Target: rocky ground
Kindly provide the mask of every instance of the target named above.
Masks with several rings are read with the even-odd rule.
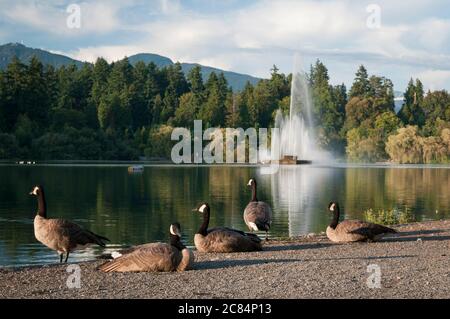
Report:
[[[397,227],[401,235],[373,243],[333,244],[323,235],[313,235],[281,241],[270,241],[261,252],[226,254],[196,254],[195,270],[182,273],[101,273],[95,268],[105,261],[79,263],[81,270],[80,288],[68,288],[67,282],[71,273],[66,272],[69,265],[59,265],[0,269],[0,298],[222,298],[450,298],[450,221],[416,223]],[[381,277],[380,287],[376,288],[378,270]]]

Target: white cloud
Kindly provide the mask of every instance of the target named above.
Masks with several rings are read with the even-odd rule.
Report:
[[[143,37],[137,42],[122,46],[108,53],[111,57],[115,52],[118,59],[129,52],[131,48],[139,47],[148,52],[155,52],[169,56],[177,60],[201,62],[216,61],[233,68],[241,64],[242,55],[251,63],[252,55],[260,56],[260,52],[252,53],[250,49],[259,49],[263,51],[270,51],[275,48],[282,51],[313,47],[316,42],[323,44],[329,41],[337,41],[338,37],[349,36],[357,29],[359,24],[364,25],[364,21],[354,22],[351,14],[344,5],[331,2],[327,3],[288,1],[273,2],[269,1],[261,1],[254,6],[224,15],[203,16],[186,10],[176,10],[165,18],[144,24],[129,25],[124,27],[131,31],[143,33]],[[78,56],[89,59],[95,49],[91,47],[80,50]],[[105,52],[105,47],[98,47],[98,52]]]
[[[145,46],[133,45],[119,45],[117,46],[105,46],[87,47],[67,52],[54,52],[57,53],[64,54],[69,56],[74,59],[81,60],[79,61],[95,62],[97,58],[101,57],[105,59],[109,62],[117,61],[127,56],[133,55],[137,53],[147,52]]]
[[[10,19],[14,21],[15,23],[28,25],[36,28],[49,31],[53,29],[58,25],[62,24],[64,21],[62,16],[58,17],[53,16],[55,15],[54,10],[50,7],[39,5],[36,3],[32,3],[28,5],[19,3],[13,7],[3,11],[5,16]],[[51,14],[53,17],[49,19],[48,14]]]
[[[429,50],[438,51],[445,50],[447,45],[450,43],[450,20],[446,20],[434,18],[430,18],[418,24],[416,30],[412,30],[418,35],[418,39],[423,48]]]
[[[289,72],[294,52],[299,51],[308,63],[317,58],[330,62],[329,69],[337,70],[338,74],[330,74],[338,79],[350,77],[345,72],[353,74],[358,64],[362,63],[371,66],[374,72],[387,72],[388,77],[409,79],[411,74],[417,74],[425,70],[450,70],[450,21],[437,14],[447,5],[443,0],[397,2],[382,0],[375,1],[381,6],[381,29],[368,29],[366,22],[369,14],[365,7],[374,1],[330,0],[315,1],[309,0],[260,0],[248,5],[236,5],[224,12],[206,13],[198,9],[202,1],[190,1],[190,6],[179,0],[155,0],[149,5],[140,1],[132,1],[122,4],[118,1],[99,2],[85,0],[82,4],[82,30],[71,31],[64,27],[67,14],[64,9],[64,5],[32,4],[20,2],[4,13],[8,19],[43,30],[58,37],[78,35],[81,40],[96,35],[100,41],[88,41],[86,45],[79,45],[67,50],[72,57],[83,60],[93,61],[100,55],[111,61],[142,52],[158,53],[183,62],[195,62],[259,76],[268,76],[270,68],[274,63],[280,66],[283,72]],[[141,10],[130,15],[127,10],[137,10]],[[118,41],[117,33],[122,35]],[[130,34],[129,40],[125,37]]]
[[[450,70],[427,70],[416,74],[413,78],[419,78],[423,83],[426,90],[431,90],[431,91],[435,90],[448,89],[450,85]]]
[[[119,5],[108,2],[100,3],[81,3],[81,12],[82,26],[83,32],[110,32],[120,28],[120,21],[117,17],[118,11],[122,9]]]
[[[15,24],[28,26],[52,34],[68,36],[73,35],[77,36],[95,33],[104,33],[113,31],[121,28],[121,24],[116,15],[121,8],[118,2],[80,2],[81,28],[69,28],[67,24],[67,19],[71,13],[66,11],[68,5],[55,6],[47,2],[27,2],[19,1],[2,12],[4,16]]]
[[[179,12],[181,8],[181,4],[179,0],[159,0],[160,4],[160,9],[162,13],[168,15],[172,14],[177,13]]]
[[[337,37],[341,38],[349,35],[364,26],[364,20],[360,18],[355,19],[354,10],[343,3],[332,1],[320,2],[284,0],[282,1],[259,1],[255,6],[241,10],[230,25],[234,27],[234,37],[236,44],[240,47],[256,47],[279,46],[291,48],[317,44],[322,45],[330,41],[334,42]]]

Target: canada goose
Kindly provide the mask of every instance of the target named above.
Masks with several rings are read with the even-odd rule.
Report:
[[[340,211],[338,203],[331,202],[327,208],[333,213],[333,219],[326,231],[327,237],[334,242],[346,242],[367,241],[365,240],[374,241],[380,239],[388,233],[397,233],[395,230],[381,225],[357,220],[345,220],[339,223]]]
[[[83,248],[90,244],[96,244],[105,247],[104,241],[109,241],[109,239],[82,228],[82,227],[68,220],[62,219],[47,219],[47,210],[44,190],[43,186],[35,186],[29,194],[36,196],[38,200],[38,210],[34,222],[34,232],[36,239],[49,248],[58,252],[60,259],[60,263],[62,262],[64,253],[66,253],[65,263],[67,262],[70,252]]]
[[[244,232],[226,227],[219,227],[208,229],[210,217],[210,208],[207,203],[203,203],[197,208],[192,211],[197,211],[203,214],[203,222],[194,237],[194,242],[196,247],[199,252],[212,252],[221,253],[240,252],[257,251],[262,250],[261,240],[257,235]]]
[[[266,240],[268,240],[268,232],[270,229],[272,221],[272,211],[270,206],[266,203],[262,201],[258,201],[257,196],[257,185],[256,180],[252,178],[248,182],[247,186],[252,187],[252,196],[251,200],[244,210],[244,220],[250,231],[257,231],[261,230],[266,232]]]
[[[170,225],[170,240],[169,244],[163,243],[152,243],[136,246],[122,251],[117,254],[113,254],[114,260],[101,265],[98,269],[104,272],[159,272],[182,271],[191,269],[194,259],[192,251],[182,244],[181,239],[180,226],[177,222]]]

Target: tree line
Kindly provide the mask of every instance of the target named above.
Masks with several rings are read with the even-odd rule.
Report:
[[[80,69],[73,65],[57,68],[43,64],[35,57],[26,65],[15,57],[4,71],[0,71],[0,159],[105,160],[134,160],[144,156],[148,158],[169,157],[173,142],[169,139],[174,126],[192,128],[194,119],[203,119],[203,127],[260,127],[269,128],[273,126],[276,111],[280,109],[287,112],[290,104],[291,74],[285,75],[274,66],[269,79],[262,79],[255,85],[248,83],[241,92],[233,92],[223,74],[211,73],[207,79],[203,79],[200,66],[195,67],[185,76],[179,63],[159,69],[155,64],[139,62],[132,66],[127,58],[110,64],[100,57],[94,64],[85,63]],[[359,67],[349,91],[344,84],[331,86],[327,67],[318,59],[307,74],[311,90],[314,122],[319,124],[317,138],[322,148],[351,161],[370,162],[392,160],[404,163],[448,162],[450,157],[450,96],[446,90],[425,93],[421,81],[411,79],[404,94],[405,102],[399,113],[395,114],[393,84],[388,78],[370,75],[363,65]]]

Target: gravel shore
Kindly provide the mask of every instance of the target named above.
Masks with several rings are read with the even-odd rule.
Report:
[[[67,271],[68,265],[58,265],[18,268],[0,268],[0,298],[221,298],[450,298],[450,221],[432,221],[405,225],[396,227],[400,234],[375,243],[332,244],[324,235],[313,235],[281,241],[271,241],[264,246],[264,251],[251,253],[219,254],[203,254],[195,252],[196,258],[195,270],[182,273],[134,273],[122,274],[116,273],[104,274],[95,269],[105,261],[97,261],[78,264],[81,269],[81,288],[68,288],[67,280],[70,275]],[[367,281],[371,279],[377,268],[381,274],[381,288],[369,288]]]

